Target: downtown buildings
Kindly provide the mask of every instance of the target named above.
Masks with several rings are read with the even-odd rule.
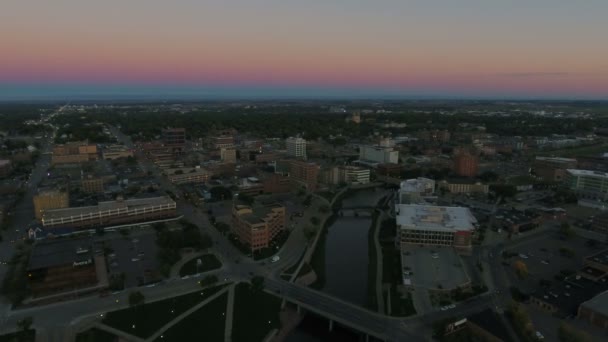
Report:
[[[270,247],[271,242],[278,234],[284,230],[286,222],[286,212],[285,207],[277,204],[259,205],[255,204],[251,206],[234,203],[232,210],[232,231],[237,237],[239,241],[247,246],[253,252]]]
[[[300,137],[290,137],[286,139],[287,155],[294,158],[306,160],[307,158],[306,147],[307,143],[306,140]]]

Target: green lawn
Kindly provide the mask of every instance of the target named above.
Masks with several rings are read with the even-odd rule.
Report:
[[[16,341],[23,342],[35,342],[36,332],[33,328],[29,330],[24,332],[19,332],[11,333],[3,335],[0,335],[0,342],[12,342]]]
[[[185,263],[180,270],[180,277],[188,275],[192,275],[220,268],[222,264],[214,254],[204,254],[193,259]],[[200,259],[203,263],[198,267],[197,262]]]
[[[202,307],[166,331],[158,338],[154,341],[194,341],[217,342],[224,341],[225,323],[225,316],[228,294],[225,293]]]
[[[403,317],[412,315],[417,314],[413,304],[412,296],[408,293],[405,298],[401,298],[397,290],[395,285],[391,285],[391,290],[390,288],[391,294],[390,302],[391,308],[391,316],[396,316]]]
[[[256,291],[251,289],[249,284],[245,283],[241,283],[236,286],[232,334],[232,341],[237,342],[255,342],[262,341],[267,334],[273,329],[280,328],[280,323],[279,316],[281,301],[279,298],[262,291]]]
[[[92,328],[84,332],[77,334],[76,338],[76,342],[114,342],[118,340],[118,337],[110,333],[96,328]]]
[[[108,313],[103,321],[104,324],[129,333],[142,338],[147,338],[160,328],[182,313],[221,290],[224,286],[223,285],[206,289],[202,289],[191,293],[176,297],[154,302],[138,307],[132,307]]]

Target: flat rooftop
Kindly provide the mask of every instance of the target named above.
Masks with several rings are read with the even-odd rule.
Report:
[[[28,266],[28,269],[32,270],[70,264],[77,262],[83,262],[93,258],[93,251],[91,239],[85,238],[83,239],[62,239],[39,242],[33,245]]]
[[[163,196],[161,197],[157,197],[133,199],[118,201],[110,201],[100,202],[95,206],[75,207],[49,210],[44,212],[43,219],[52,219],[70,216],[75,216],[104,211],[120,209],[124,208],[133,209],[155,206],[170,204],[176,204],[169,196]]]
[[[576,163],[578,161],[577,160],[572,158],[556,157],[544,157],[538,156],[534,159],[541,161],[557,162],[561,162],[565,163],[572,162]]]
[[[608,290],[599,294],[587,301],[581,304],[582,306],[604,315],[608,316]]]
[[[470,231],[474,230],[477,220],[473,215],[468,208],[460,207],[450,207],[426,205],[419,205],[399,204],[397,207],[398,214],[396,218],[397,225],[403,227],[407,227],[408,229],[423,230],[445,231],[449,232],[466,230]]]
[[[567,169],[567,172],[573,175],[574,176],[582,176],[593,177],[604,178],[608,178],[608,173],[599,171],[586,170],[576,169]]]
[[[429,188],[434,188],[435,181],[430,179],[420,177],[415,179],[410,179],[400,182],[400,190],[407,192],[425,192]]]

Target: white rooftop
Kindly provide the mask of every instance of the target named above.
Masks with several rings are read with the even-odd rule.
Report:
[[[572,158],[556,157],[546,157],[538,156],[537,155],[536,160],[548,161],[561,162],[576,162],[577,160]]]
[[[431,179],[420,177],[414,179],[410,179],[400,182],[400,190],[404,192],[425,192],[428,190],[434,190],[435,181]]]
[[[568,170],[566,171],[574,176],[586,176],[602,178],[608,178],[608,173],[597,171],[588,170],[574,169],[566,169]]]
[[[471,231],[475,229],[476,219],[467,207],[450,207],[426,205],[420,205],[398,204],[397,209],[398,214],[396,220],[397,225],[404,228],[418,230],[451,231]]]

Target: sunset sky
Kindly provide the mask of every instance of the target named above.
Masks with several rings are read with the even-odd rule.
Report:
[[[501,1],[479,0],[195,0],[110,0],[96,1],[74,0],[2,0],[0,7],[0,99],[36,97],[102,96],[231,97],[367,97],[524,98],[563,98],[608,99],[608,0],[517,0]]]

